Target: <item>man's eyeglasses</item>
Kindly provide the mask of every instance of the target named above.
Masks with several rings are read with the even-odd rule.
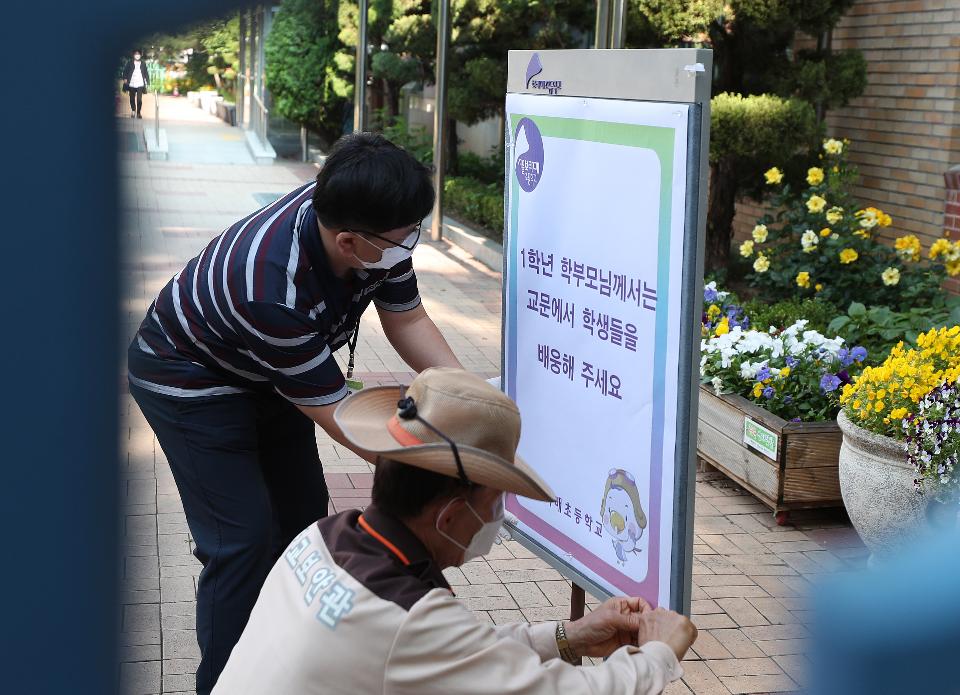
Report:
[[[357,234],[361,234],[371,236],[382,240],[393,246],[401,248],[408,251],[412,251],[419,241],[423,219],[415,225],[415,226],[408,234],[404,241],[409,243],[402,243],[396,242],[380,234],[363,230],[347,229],[341,231]],[[412,244],[408,241],[413,238]]]

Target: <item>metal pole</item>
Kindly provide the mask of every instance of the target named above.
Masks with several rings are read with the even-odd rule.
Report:
[[[238,126],[243,127],[244,121],[244,102],[246,90],[246,66],[247,32],[246,11],[242,10],[239,15],[239,69],[237,81],[236,108],[236,118]]]
[[[301,125],[300,130],[301,159],[302,162],[308,162],[308,143],[307,130],[305,126]]]
[[[437,41],[435,87],[435,99],[433,144],[434,152],[433,156],[435,200],[432,216],[431,238],[435,241],[442,239],[443,217],[443,191],[445,139],[446,105],[446,62],[450,32],[449,5],[450,0],[437,0],[438,6]]]
[[[610,17],[611,11],[610,4],[611,0],[597,0],[597,8],[595,34],[595,48],[608,48],[610,35]]]
[[[159,108],[159,88],[155,86],[155,144],[157,148],[159,148],[160,142],[160,131]]]
[[[584,588],[575,583],[571,583],[571,607],[570,620],[574,621],[583,617],[585,612],[585,592]],[[578,658],[576,665],[582,665],[582,658]]]
[[[359,0],[358,7],[358,37],[356,51],[355,85],[354,100],[354,132],[363,132],[366,122],[366,92],[367,70],[367,36],[368,14],[368,0]]]
[[[610,39],[610,48],[617,49],[623,48],[625,30],[626,0],[612,0]]]

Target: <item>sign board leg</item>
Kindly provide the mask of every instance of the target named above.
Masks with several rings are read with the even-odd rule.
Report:
[[[585,610],[585,589],[575,583],[571,584],[570,620],[573,621],[583,617]],[[582,665],[582,658],[578,658],[575,665]]]

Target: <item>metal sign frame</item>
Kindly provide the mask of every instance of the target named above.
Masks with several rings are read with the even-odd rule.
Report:
[[[690,615],[695,488],[700,325],[707,195],[712,51],[705,49],[608,50],[578,49],[541,51],[515,50],[509,51],[507,93],[569,96],[683,104],[689,106],[681,300],[680,352],[678,366],[678,393],[673,516],[672,563],[670,579],[671,609]],[[508,523],[509,531],[514,538],[577,585],[603,600],[611,595],[532,536]],[[504,248],[508,247],[510,228],[509,192],[511,171],[510,126],[505,127]],[[544,79],[531,83],[525,73],[535,53],[539,54]],[[503,254],[502,296],[504,308],[508,303],[507,253]],[[505,374],[506,344],[501,342],[501,374]],[[502,311],[502,335],[506,336],[506,310]]]

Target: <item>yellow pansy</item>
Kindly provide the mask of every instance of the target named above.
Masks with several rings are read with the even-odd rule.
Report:
[[[822,211],[828,202],[823,197],[815,195],[807,200],[806,205],[810,213],[818,213]]]
[[[854,262],[858,259],[859,255],[857,251],[851,248],[847,248],[840,251],[839,256],[841,264],[849,264]]]
[[[799,287],[804,288],[809,288],[810,284],[810,276],[808,271],[802,271],[797,274],[796,279],[796,283]]]
[[[780,184],[783,178],[783,173],[776,167],[772,167],[764,173],[765,178],[767,184],[772,185]]]
[[[832,225],[836,224],[843,219],[843,209],[838,206],[833,206],[827,211],[826,216],[827,221]]]
[[[825,228],[821,229],[819,233],[821,237],[826,238],[832,235],[832,230],[828,227]]]
[[[711,304],[708,308],[706,313],[709,319],[713,319],[717,317],[721,314],[721,309],[715,304]]]
[[[954,277],[960,274],[960,261],[952,261],[945,264],[946,271],[949,276]]]
[[[764,388],[762,383],[758,382],[754,385],[752,393],[755,398],[759,398],[762,394],[763,388]]]
[[[754,262],[753,267],[754,270],[759,273],[764,273],[769,269],[770,263],[766,256],[761,253]]]
[[[781,378],[787,378],[790,374],[792,369],[788,366],[784,366],[780,371],[779,376]]]
[[[879,400],[874,403],[874,410],[879,413],[883,411],[885,407],[884,401]]]
[[[892,267],[888,267],[883,271],[881,276],[884,284],[887,286],[894,286],[898,284],[900,280],[900,273],[899,269]]]
[[[729,333],[729,321],[727,317],[724,317],[718,324],[715,330],[715,335],[720,336]]]
[[[914,234],[908,234],[895,239],[895,247],[899,256],[905,260],[912,261],[919,261],[921,253],[921,242]]]
[[[823,148],[828,154],[833,155],[840,154],[843,150],[843,144],[840,140],[832,139],[825,140],[823,144]]]
[[[890,418],[897,420],[902,420],[907,416],[909,411],[904,407],[900,407],[895,409],[891,410],[890,414]]]
[[[768,230],[766,226],[762,224],[758,224],[753,228],[752,233],[753,240],[757,243],[763,243],[767,240],[768,236]]]
[[[741,256],[745,258],[749,257],[753,254],[754,248],[754,240],[748,240],[743,242],[740,246],[739,251]]]
[[[947,255],[952,249],[953,245],[948,239],[942,238],[935,241],[931,246],[928,254],[930,259],[933,260],[937,259],[940,255]]]
[[[819,185],[824,179],[824,173],[822,169],[817,167],[812,167],[808,169],[806,180],[811,185]]]

